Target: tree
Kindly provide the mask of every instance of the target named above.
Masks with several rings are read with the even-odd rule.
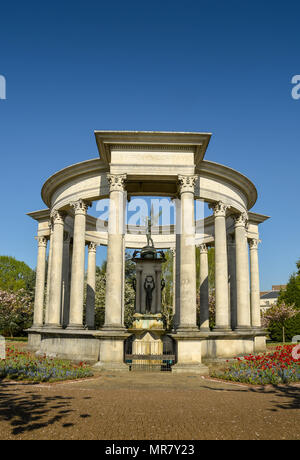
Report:
[[[12,336],[22,335],[24,329],[28,328],[32,324],[33,312],[33,304],[30,295],[26,291],[22,289],[16,292],[9,292],[0,290],[0,333],[5,336],[14,337]]]
[[[35,271],[30,268],[26,263],[17,260],[13,257],[7,256],[0,256],[0,289],[4,291],[11,292],[16,292],[22,289],[26,291],[31,297],[33,299],[34,295],[35,279]]]
[[[297,315],[298,311],[293,305],[288,305],[283,302],[275,305],[270,308],[263,313],[262,318],[262,326],[266,328],[271,328],[274,323],[279,324],[282,329],[282,338],[283,344],[285,341],[285,327],[286,321],[293,317]]]
[[[296,308],[300,310],[300,258],[299,260],[296,264],[297,268],[297,272],[291,275],[287,284],[286,289],[281,291],[279,297],[278,302],[284,302],[290,305],[294,304]]]

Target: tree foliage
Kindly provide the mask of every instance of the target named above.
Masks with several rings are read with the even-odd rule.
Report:
[[[282,290],[279,297],[278,302],[284,302],[289,305],[290,305],[294,304],[296,308],[300,310],[300,258],[296,265],[297,267],[297,272],[292,274],[290,277],[285,290]]]
[[[35,271],[30,268],[26,263],[17,260],[13,257],[7,256],[0,256],[0,289],[4,291],[11,292],[16,292],[22,289],[25,291],[33,298],[34,294],[35,278]]]
[[[270,330],[271,336],[274,331],[274,327],[276,328],[281,327],[281,340],[285,343],[286,335],[286,331],[287,321],[291,319],[297,315],[298,311],[293,305],[288,305],[283,302],[278,303],[265,311],[262,315],[262,326]],[[291,339],[292,337],[288,338]]]
[[[22,335],[25,328],[31,327],[33,315],[33,306],[31,297],[25,290],[21,289],[16,292],[9,292],[0,290],[0,331],[1,335],[13,337],[14,336]]]

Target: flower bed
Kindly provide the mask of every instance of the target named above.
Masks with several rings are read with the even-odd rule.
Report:
[[[93,375],[89,367],[84,363],[80,363],[76,365],[64,360],[54,359],[43,357],[37,357],[14,346],[8,346],[6,349],[6,360],[0,360],[0,378],[6,378],[14,380],[21,380],[39,382],[50,382],[82,378],[90,377]]]
[[[212,376],[226,380],[251,384],[280,384],[300,381],[300,354],[298,354],[299,358],[293,358],[292,353],[295,345],[288,345],[284,346],[277,346],[275,351],[271,353],[266,353],[258,355],[248,355],[241,358],[235,358],[236,361],[227,369],[221,372],[214,372]]]

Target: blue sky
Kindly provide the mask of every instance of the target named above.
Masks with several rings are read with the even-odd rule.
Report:
[[[293,75],[300,74],[299,43],[300,2],[186,0],[182,1],[87,1],[83,2],[7,2],[1,5],[0,49],[0,75],[5,76],[7,84],[7,100],[0,100],[1,212],[0,239],[0,254],[12,255],[34,267],[36,261],[35,222],[26,216],[26,212],[44,208],[39,192],[43,183],[53,172],[74,163],[98,156],[93,130],[98,129],[206,131],[214,133],[205,159],[225,164],[246,174],[257,186],[259,198],[253,210],[273,217],[261,226],[262,243],[260,247],[261,286],[265,291],[273,285],[286,282],[300,255],[299,179],[300,101],[291,97]]]

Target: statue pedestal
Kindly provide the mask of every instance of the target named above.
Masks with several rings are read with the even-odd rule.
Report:
[[[145,366],[153,365],[157,366],[162,365],[162,359],[156,360],[152,358],[147,361],[146,357],[156,355],[163,356],[163,343],[162,336],[165,332],[163,325],[161,314],[152,315],[150,314],[142,314],[136,313],[134,316],[135,319],[132,326],[127,332],[134,334],[134,338],[132,342],[132,355],[140,355],[144,357],[144,359],[132,359],[132,365]]]

